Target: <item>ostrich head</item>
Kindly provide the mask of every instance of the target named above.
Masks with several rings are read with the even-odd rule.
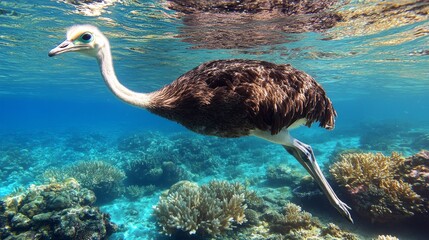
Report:
[[[100,50],[104,48],[109,48],[109,43],[106,37],[101,33],[99,29],[94,26],[90,25],[75,25],[68,29],[67,33],[67,37],[65,41],[60,44],[49,52],[48,56],[52,57],[66,52],[79,52],[89,56],[96,57]]]

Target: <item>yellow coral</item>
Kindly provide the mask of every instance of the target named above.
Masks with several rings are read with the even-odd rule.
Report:
[[[386,179],[386,180],[381,181],[380,187],[384,189],[386,189],[390,190],[392,198],[397,200],[400,196],[408,199],[411,201],[416,201],[420,196],[413,191],[410,184],[406,183],[401,180]]]
[[[291,226],[303,228],[310,228],[314,223],[318,223],[314,225],[319,225],[318,221],[315,217],[314,219],[311,214],[307,212],[302,210],[300,206],[289,202],[290,203],[287,203],[284,209],[284,222]]]
[[[374,221],[381,222],[385,222],[397,219],[400,219],[424,212],[423,198],[415,192],[410,184],[404,181],[404,175],[403,170],[406,165],[406,159],[394,151],[390,157],[385,156],[380,153],[349,153],[340,155],[340,161],[332,165],[330,171],[340,186],[345,187],[355,205],[354,209],[362,215],[367,217]]]
[[[389,179],[395,176],[397,168],[404,163],[405,159],[399,153],[393,152],[391,157],[385,156],[381,153],[348,153],[340,155],[340,161],[336,163],[331,167],[330,172],[341,186],[344,186],[349,189],[362,185],[368,185],[377,182],[379,182],[384,179]]]
[[[416,193],[412,190],[411,185],[401,180],[389,179],[387,180],[383,180],[380,185],[380,188],[386,190],[388,194],[390,203],[400,210],[404,216],[413,216],[415,212],[421,212],[423,208],[422,201],[421,197]]]

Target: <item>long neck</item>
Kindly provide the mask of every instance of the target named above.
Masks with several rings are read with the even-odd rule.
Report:
[[[110,51],[110,47],[108,44],[102,48],[97,54],[97,58],[100,68],[101,73],[107,85],[110,89],[117,97],[125,102],[138,107],[148,108],[150,104],[151,94],[143,93],[138,93],[131,90],[126,87],[120,83],[116,76],[113,65],[111,52]]]

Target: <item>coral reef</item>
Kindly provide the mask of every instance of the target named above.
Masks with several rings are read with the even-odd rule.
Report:
[[[156,157],[162,154],[155,155],[150,155],[143,159],[136,159],[129,161],[125,167],[125,171],[127,176],[127,183],[133,185],[137,185],[144,186],[148,185],[165,186],[171,185],[175,182],[182,180],[188,179],[189,175],[183,168],[179,166],[175,163],[171,161],[164,161],[164,159],[170,157],[167,153],[159,158]]]
[[[346,191],[353,203],[352,207],[362,216],[377,222],[388,222],[402,219],[427,212],[428,208],[424,204],[427,200],[428,192],[428,188],[421,188],[421,186],[427,184],[424,176],[429,164],[427,152],[422,152],[412,157],[406,159],[394,151],[390,157],[384,155],[380,153],[346,153],[339,156],[340,161],[331,166],[330,172],[339,185]]]
[[[280,164],[282,165],[273,166],[269,166],[267,169],[266,174],[267,181],[271,184],[277,185],[286,185],[295,188],[299,183],[298,181],[305,175],[301,173],[302,172],[296,170],[289,166],[284,164]]]
[[[324,199],[311,177],[307,176],[301,177],[299,169],[296,173],[286,165],[276,165],[265,172],[267,162],[284,162],[283,149],[253,138],[241,139],[226,139],[212,138],[185,133],[177,133],[169,135],[153,132],[138,135],[104,135],[83,133],[81,137],[77,133],[62,135],[48,135],[44,136],[30,135],[9,135],[0,139],[0,160],[6,180],[0,191],[4,196],[15,189],[14,197],[26,192],[18,186],[32,183],[50,166],[66,166],[61,168],[47,171],[42,181],[52,180],[59,182],[70,176],[81,178],[82,185],[95,185],[106,188],[95,193],[97,204],[103,204],[102,209],[111,213],[113,218],[123,224],[127,229],[123,236],[171,239],[170,237],[159,235],[159,231],[165,233],[152,222],[159,219],[150,216],[151,210],[147,207],[156,204],[160,184],[152,185],[144,179],[150,171],[154,177],[161,173],[172,172],[156,179],[162,182],[162,187],[180,179],[174,173],[175,166],[181,168],[189,179],[204,179],[216,177],[233,181],[241,180],[247,186],[256,187],[263,198],[256,201],[252,200],[252,196],[244,194],[244,202],[238,190],[237,197],[227,203],[237,207],[234,214],[245,218],[236,217],[242,224],[233,219],[228,222],[219,210],[224,208],[215,204],[217,210],[212,210],[209,217],[219,214],[223,221],[207,221],[198,225],[198,229],[192,235],[184,228],[166,227],[174,239],[306,239],[353,239],[352,235],[332,224],[316,224],[308,218],[306,211],[288,211],[303,215],[295,225],[285,220],[287,202],[292,201],[308,211],[312,209],[320,208],[319,198]],[[423,202],[415,207],[429,209],[428,182],[429,168],[428,164],[429,154],[424,151],[412,157],[397,159],[397,167],[376,162],[368,167],[381,170],[397,169],[398,174],[393,174],[394,181],[380,180],[384,185],[369,188],[367,195],[360,195],[361,199],[357,202],[342,197],[354,210],[365,211],[367,205],[375,204],[374,211],[383,214],[388,209],[393,209],[394,213],[420,214],[416,220],[428,217],[410,208],[399,210],[391,206],[397,205],[395,196],[388,201],[384,199],[387,192],[382,192],[380,188],[396,189],[399,195],[419,196]],[[0,214],[0,224],[14,225],[13,231],[23,238],[32,239],[27,235],[15,230],[33,221],[47,218],[49,214],[29,217],[23,212],[13,219]],[[202,187],[184,181],[191,190],[180,190],[182,184],[174,185],[168,192],[184,201],[200,195],[199,202],[202,198]],[[422,136],[424,144],[424,132],[414,128],[413,135],[402,135],[407,138]],[[86,171],[74,166],[82,164],[81,159],[91,160]],[[163,220],[165,224],[179,224],[181,217]],[[181,210],[194,205],[190,204],[164,210],[172,211]],[[51,226],[58,224],[60,213],[55,213],[55,220],[49,219]],[[32,233],[41,236],[36,227],[49,224],[37,225],[31,223]],[[126,196],[104,205],[104,198],[112,199],[120,195]],[[342,151],[339,156],[330,158],[342,161],[341,155],[358,153]],[[213,199],[222,193],[206,193],[204,197]],[[87,222],[87,215],[78,212],[79,220]],[[169,204],[167,192],[161,196],[165,204]],[[287,183],[286,187],[274,186],[275,181]],[[92,159],[104,159],[104,163],[94,164]],[[345,186],[342,195],[347,194],[354,199]],[[359,209],[355,204],[367,202],[365,206]],[[353,180],[351,184],[362,184],[366,182]],[[248,179],[244,178],[235,171],[242,171]],[[117,179],[120,183],[114,185],[111,179]],[[403,204],[408,199],[397,197]],[[359,171],[350,166],[349,172]],[[112,178],[106,176],[118,171]],[[234,230],[222,229],[228,225]],[[325,219],[323,213],[317,212],[321,215],[321,220]],[[293,178],[289,178],[291,174],[298,174]],[[185,191],[195,194],[187,196]],[[90,198],[94,201],[94,193]],[[381,200],[377,200],[374,196],[378,196]],[[245,207],[243,212],[237,211]],[[7,238],[3,234],[0,239]],[[117,190],[107,190],[111,187]],[[17,239],[11,235],[10,239]],[[211,188],[224,188],[220,186]]]
[[[349,239],[353,240],[358,239],[356,235],[343,230],[333,224],[324,225],[317,219],[297,205],[289,202],[280,211],[278,203],[264,201],[252,191],[248,191],[244,186],[238,183],[231,184],[224,181],[213,181],[206,185],[199,186],[189,181],[181,181],[171,187],[168,192],[163,194],[154,209],[154,214],[161,232],[171,236],[175,239],[199,239],[208,237],[218,239]],[[234,231],[228,231],[234,228]]]
[[[88,162],[79,162],[76,164],[60,169],[52,168],[45,171],[42,177],[51,181],[62,181],[68,178],[74,178],[84,187],[93,191],[97,197],[97,202],[104,202],[112,200],[121,194],[123,185],[123,181],[125,178],[125,173],[121,170],[113,165],[103,161],[92,161]]]
[[[249,191],[242,185],[238,183],[230,184],[224,181],[212,181],[208,184],[200,187],[194,183],[183,181],[172,186],[166,195],[161,196],[160,200],[154,208],[154,214],[162,233],[170,235],[175,234],[179,231],[186,232],[190,234],[207,235],[215,236],[242,224],[247,221],[245,214],[247,207],[247,203],[257,198],[254,193]]]
[[[319,187],[312,177],[308,175],[302,177],[297,185],[297,186],[292,189],[292,192],[295,197],[302,198],[311,198],[317,196],[322,196],[323,194],[320,189]]]
[[[360,239],[358,236],[352,233],[342,230],[336,225],[332,223],[328,223],[327,226],[322,228],[321,232],[321,236],[323,236],[323,239],[339,239],[356,240]]]
[[[402,141],[397,141],[404,136],[405,132],[402,124],[398,125],[399,124],[387,123],[388,124],[375,123],[371,121],[363,124],[359,129],[366,129],[360,133],[360,148],[364,150],[373,150],[378,151],[391,152],[396,149],[399,149],[398,146]]]
[[[149,185],[162,186],[169,186],[178,181],[191,178],[189,172],[184,169],[182,161],[188,156],[193,155],[187,152],[192,152],[192,147],[186,152],[186,146],[178,145],[183,138],[167,138],[159,133],[149,132],[144,135],[136,135],[126,136],[118,140],[118,148],[123,154],[123,156],[130,156],[122,161],[123,167],[127,176],[127,184],[132,185],[145,186]],[[195,153],[201,158],[194,162],[205,162],[201,156],[201,152]]]
[[[79,133],[75,133],[73,134],[72,134],[66,138],[64,144],[66,148],[73,150],[73,151],[86,153],[93,149],[98,149],[96,150],[100,151],[106,150],[106,144],[105,146],[106,138],[106,137],[98,133],[91,133],[83,134]]]
[[[218,167],[220,166],[223,159],[229,156],[221,155],[226,153],[215,152],[215,148],[222,146],[218,138],[212,138],[202,137],[197,135],[183,134],[178,134],[173,137],[175,153],[181,158],[182,163],[186,164],[193,173],[198,173],[202,175],[212,174],[216,172]],[[234,147],[234,144],[231,145]]]
[[[310,230],[314,228],[320,228],[322,224],[321,224],[317,218],[313,218],[311,214],[307,212],[301,210],[301,207],[295,204],[291,203],[287,203],[283,210],[283,214],[281,214],[276,212],[272,212],[266,213],[263,217],[264,220],[270,223],[269,226],[272,231],[278,233],[285,235],[295,231]]]
[[[360,150],[380,151],[386,154],[397,151],[410,154],[425,149],[429,149],[429,134],[427,133],[427,129],[421,128],[413,129],[409,127],[409,123],[404,122],[394,123],[388,123],[382,124],[369,121],[369,122],[359,125],[360,132],[354,133],[360,135]]]
[[[7,148],[0,148],[0,166],[5,166],[0,169],[0,180],[4,180],[11,174],[16,171],[21,171],[28,168],[33,167],[35,160],[27,148],[20,148],[16,146]]]
[[[378,235],[376,239],[373,240],[398,240],[400,239],[394,236],[388,235],[379,235],[379,237]]]
[[[149,133],[144,136],[138,135],[127,136],[122,138],[118,141],[118,148],[121,154],[119,157],[121,166],[125,171],[127,177],[126,184],[144,186],[150,184],[163,187],[171,185],[180,180],[192,180],[193,177],[203,177],[208,176],[229,174],[231,178],[235,178],[240,175],[233,171],[240,171],[236,167],[243,163],[253,162],[257,158],[267,158],[276,155],[270,152],[253,149],[252,140],[230,139],[222,139],[214,137],[206,137],[194,134],[186,133],[180,133],[169,136],[168,138],[158,133]],[[229,165],[228,169],[224,168]]]
[[[33,185],[26,191],[9,195],[0,201],[0,239],[63,239],[67,240],[78,239],[107,239],[110,235],[116,231],[117,226],[110,222],[110,216],[100,212],[98,208],[90,206],[95,202],[95,196],[93,192],[85,188],[81,188],[77,181],[73,179],[67,179],[64,182],[38,186]]]
[[[156,186],[154,185],[142,186],[134,185],[130,185],[125,188],[125,192],[124,193],[125,197],[126,197],[131,200],[135,200],[140,198],[144,196],[152,194],[156,190]]]
[[[286,186],[291,189],[294,197],[296,197],[298,201],[311,199],[317,196],[322,196],[323,194],[317,184],[314,180],[310,175],[305,175],[305,173],[301,171],[297,170],[290,166],[285,164],[281,164],[276,166],[268,166],[266,173],[266,177],[268,186],[279,187],[284,187]]]
[[[127,152],[134,152],[132,153],[141,152],[153,154],[159,151],[165,151],[169,152],[171,149],[172,143],[170,139],[158,132],[148,132],[143,135],[141,134],[135,134],[124,136],[118,139],[117,146],[120,151]]]
[[[359,187],[363,185],[368,185],[374,182],[380,183],[382,180],[392,178],[395,174],[394,170],[406,160],[403,157],[397,153],[393,152],[391,156],[385,156],[381,153],[371,154],[373,153],[346,153],[339,156],[340,162],[334,163],[330,171],[339,184],[346,187]]]
[[[414,192],[418,194],[422,198],[425,205],[425,208],[428,213],[429,209],[429,151],[423,150],[414,155],[410,157],[406,158],[404,163],[401,167],[402,177],[403,181],[409,184]]]
[[[309,213],[302,210],[300,206],[292,203],[287,203],[283,210],[282,214],[272,210],[267,212],[260,217],[267,222],[271,232],[279,235],[270,236],[270,239],[342,239],[348,239],[353,240],[358,238],[356,235],[342,230],[336,225],[331,223],[325,226],[316,218]]]

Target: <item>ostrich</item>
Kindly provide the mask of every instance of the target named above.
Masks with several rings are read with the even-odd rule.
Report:
[[[302,125],[310,126],[314,122],[319,122],[321,127],[328,129],[334,128],[336,113],[324,90],[311,76],[294,68],[288,64],[279,65],[263,61],[237,59],[212,61],[204,63],[184,74],[176,80],[157,91],[149,93],[140,93],[132,91],[120,83],[115,74],[109,42],[99,29],[91,25],[75,25],[68,29],[66,40],[49,52],[50,57],[67,52],[79,52],[96,58],[98,62],[103,79],[114,95],[125,102],[138,107],[144,108],[151,112],[181,124],[187,128],[200,134],[231,138],[246,136],[255,136],[283,146],[290,154],[294,156],[315,180],[331,203],[344,217],[353,222],[349,211],[350,207],[339,199],[325,178],[317,163],[311,146],[301,142],[290,135],[289,130]]]

